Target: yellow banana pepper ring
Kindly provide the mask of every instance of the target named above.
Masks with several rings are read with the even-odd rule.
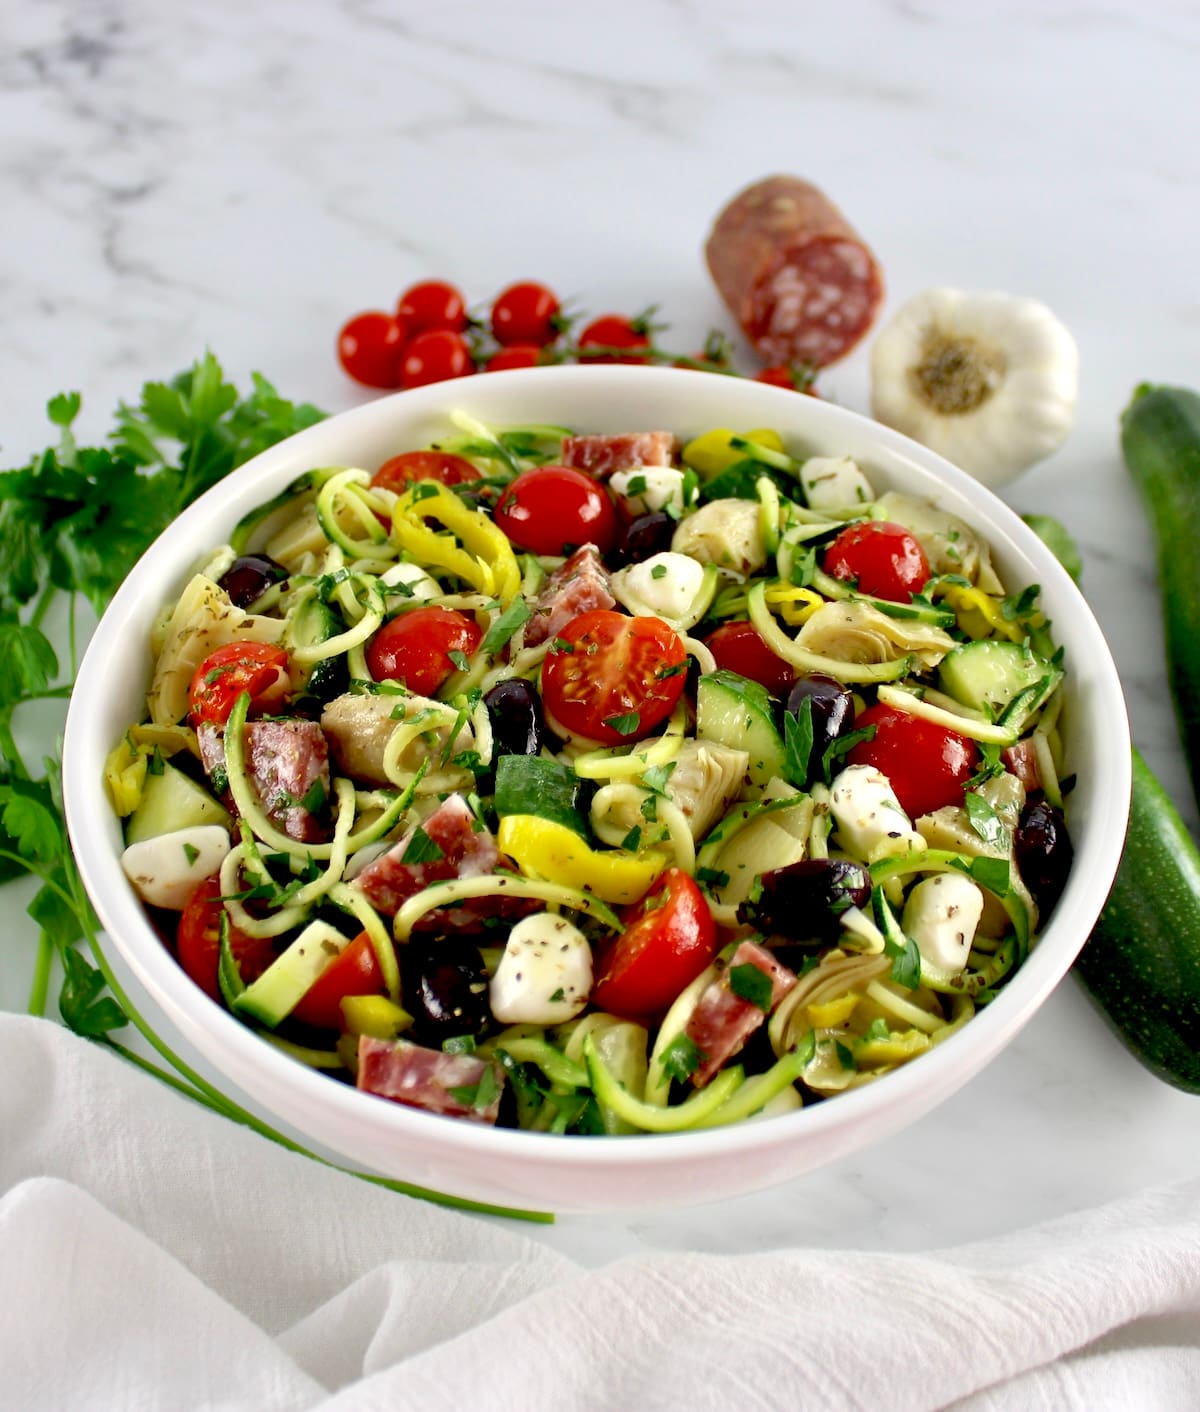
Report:
[[[639,900],[670,861],[666,854],[656,851],[634,855],[621,850],[593,850],[579,834],[568,827],[534,815],[509,815],[500,820],[497,840],[500,851],[512,858],[526,876],[565,885],[590,892],[603,901],[615,904],[629,904]]]
[[[994,631],[1014,642],[1022,642],[1026,636],[1027,628],[1005,617],[1000,600],[973,586],[951,584],[945,586],[943,597],[954,610],[960,629],[974,640],[990,637]]]
[[[757,429],[742,433],[726,428],[718,428],[704,433],[687,443],[682,452],[682,460],[705,478],[712,477],[746,457],[746,453],[733,447],[731,443],[734,437],[743,437],[779,452],[783,452],[783,443],[778,433],[770,429]]]
[[[799,625],[804,623],[826,600],[813,590],[792,586],[781,582],[772,585],[766,590],[765,597],[773,612],[778,613],[788,625]]]
[[[507,606],[521,589],[521,572],[508,539],[483,512],[472,508],[450,490],[433,482],[421,482],[401,496],[393,510],[392,539],[421,565],[441,567]],[[431,529],[426,520],[434,520],[448,530],[448,534]]]

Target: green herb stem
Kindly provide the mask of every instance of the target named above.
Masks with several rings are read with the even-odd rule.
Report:
[[[54,953],[53,941],[46,931],[42,930],[39,937],[34,976],[31,988],[28,1006],[28,1014],[43,1018],[46,1013],[49,983]]]

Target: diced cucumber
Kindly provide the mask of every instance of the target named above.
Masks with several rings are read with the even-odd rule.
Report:
[[[775,725],[769,694],[762,685],[730,671],[721,669],[700,678],[697,689],[697,736],[750,752],[748,774],[753,784],[764,785],[782,773],[785,757],[784,741]]]
[[[939,666],[939,679],[942,689],[955,700],[974,709],[988,712],[1018,733],[1032,714],[1044,704],[1062,680],[1063,668],[1034,653],[1027,645],[991,639],[985,639],[963,644],[949,652]]]
[[[159,774],[148,773],[143,788],[141,801],[129,818],[126,829],[126,842],[130,844],[190,827],[215,824],[228,827],[230,820],[228,812],[213,795],[178,768],[165,761]]]
[[[334,609],[314,594],[303,600],[289,615],[284,641],[288,649],[314,647],[346,631],[346,625]],[[348,683],[348,671],[345,654],[340,652],[309,664],[303,664],[292,659],[291,674],[294,687],[298,693],[314,696],[321,700],[328,700],[344,691]]]
[[[310,923],[260,977],[238,994],[233,1002],[236,1009],[273,1028],[286,1018],[324,971],[349,944],[351,939],[326,922],[317,920]]]
[[[588,839],[590,832],[585,812],[584,783],[572,770],[556,761],[537,756],[501,755],[496,763],[494,805],[497,816],[532,814],[566,826]]]

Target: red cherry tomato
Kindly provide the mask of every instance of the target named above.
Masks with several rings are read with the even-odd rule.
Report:
[[[908,602],[912,594],[921,592],[930,577],[930,568],[925,553],[916,538],[904,526],[884,521],[867,521],[848,527],[832,541],[824,555],[823,566],[827,573],[844,581],[855,582],[862,593],[898,602]]]
[[[214,1000],[221,1002],[218,974],[220,943],[220,921],[223,909],[219,877],[215,875],[197,884],[181,915],[176,937],[176,956],[184,972]],[[272,938],[258,938],[249,936],[229,922],[229,943],[242,980],[248,984],[259,977],[276,958]]]
[[[561,306],[554,292],[543,284],[535,282],[519,282],[510,286],[497,297],[491,312],[491,330],[497,342],[505,346],[519,345],[546,346],[557,338],[561,330],[559,319]]]
[[[467,325],[466,305],[462,295],[456,287],[444,281],[428,280],[413,284],[402,293],[397,303],[397,317],[402,320],[411,335],[428,330],[447,330],[460,333]]]
[[[776,697],[786,697],[796,677],[795,669],[772,651],[754,626],[748,621],[739,620],[723,623],[707,639],[707,645],[716,660],[718,667],[732,671],[759,683]]]
[[[251,709],[263,710],[282,701],[290,689],[287,653],[283,648],[265,643],[243,642],[229,644],[216,649],[199,664],[192,677],[189,693],[189,714],[194,727],[203,722],[222,724],[226,722],[239,696],[249,691]]]
[[[686,652],[678,635],[663,620],[649,616],[631,617],[615,611],[600,609],[578,615],[558,632],[542,666],[542,694],[546,709],[557,722],[572,733],[605,745],[628,744],[645,736],[670,715],[684,688]]]
[[[754,380],[770,385],[817,396],[814,373],[805,367],[785,364],[764,368],[754,375]]]
[[[478,647],[483,634],[474,620],[459,612],[435,604],[399,614],[384,624],[368,644],[365,655],[368,668],[376,681],[389,680],[401,682],[413,693],[431,697],[458,668],[448,653],[461,653],[468,658]]]
[[[384,462],[374,474],[370,483],[372,487],[378,487],[402,494],[413,484],[423,480],[432,480],[449,487],[480,479],[482,474],[469,460],[451,453],[427,450],[402,453]]]
[[[400,385],[400,356],[408,334],[405,326],[396,318],[382,311],[367,311],[352,317],[341,329],[338,336],[338,358],[345,372],[359,384],[382,389],[394,389]]]
[[[619,520],[614,504],[604,487],[583,472],[566,466],[539,466],[523,472],[507,485],[494,511],[495,524],[520,548],[537,554],[564,555],[586,543],[593,543],[603,555],[615,548],[620,533]]]
[[[718,946],[717,930],[709,906],[693,878],[678,868],[669,868],[657,879],[640,903],[624,913],[625,931],[599,950],[591,999],[596,1007],[624,1018],[642,1020],[659,1017],[691,982],[710,964]]]
[[[483,370],[488,372],[540,366],[543,361],[543,350],[540,346],[515,344],[500,349],[487,360]]]
[[[369,934],[364,930],[341,952],[321,974],[293,1009],[290,1014],[301,1022],[318,1028],[342,1030],[345,1023],[340,1001],[349,996],[384,994],[386,989],[382,972]]]
[[[874,766],[887,776],[902,808],[913,819],[948,805],[962,805],[965,783],[975,772],[979,750],[973,741],[950,730],[900,710],[878,704],[863,711],[855,720],[856,729],[875,727],[874,739],[856,744],[847,755],[848,764]]]
[[[638,320],[631,320],[624,316],[610,314],[601,316],[589,323],[580,333],[578,341],[580,361],[603,363],[644,363],[648,360],[635,352],[625,353],[607,350],[642,349],[650,345],[649,333]],[[587,352],[590,347],[606,351]]]
[[[404,348],[400,360],[400,384],[405,390],[472,374],[475,370],[470,348],[460,334],[447,330],[432,330],[417,334]]]

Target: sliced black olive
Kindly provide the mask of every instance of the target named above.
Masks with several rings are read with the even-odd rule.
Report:
[[[463,1035],[479,1036],[490,1017],[487,974],[478,947],[458,940],[413,940],[400,949],[401,989],[404,1008],[414,1017],[409,1035],[415,1042],[439,1049],[444,1040]]]
[[[253,554],[238,557],[218,581],[219,586],[226,592],[236,607],[245,608],[257,600],[272,585],[289,577],[285,567],[265,554]]]
[[[517,678],[498,683],[484,697],[492,730],[494,755],[536,755],[540,751],[545,733],[542,705],[539,695],[529,682]]]
[[[738,905],[738,920],[749,923],[765,932],[799,941],[808,940],[825,943],[834,939],[839,931],[841,914],[851,906],[864,907],[869,903],[871,894],[870,876],[863,865],[848,859],[806,859],[762,874],[759,895]]]
[[[813,675],[799,678],[790,690],[785,709],[798,717],[806,700],[810,703],[813,737],[805,783],[810,784],[822,778],[822,762],[829,746],[854,729],[854,710],[852,694],[843,684],[832,678],[820,675]]]
[[[1021,815],[1014,839],[1014,851],[1019,873],[1033,897],[1043,918],[1051,912],[1063,892],[1073,859],[1073,846],[1062,814],[1042,799],[1026,805]]]

